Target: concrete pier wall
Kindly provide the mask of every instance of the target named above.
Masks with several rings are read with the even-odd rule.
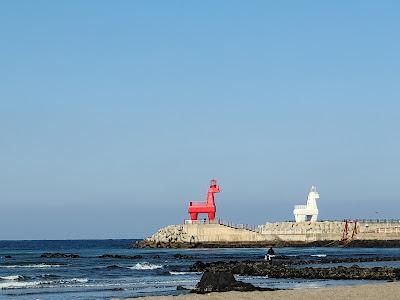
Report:
[[[276,241],[289,242],[304,242],[306,243],[320,241],[337,241],[341,240],[344,232],[345,222],[335,221],[325,221],[323,222],[304,222],[300,223],[290,222],[283,222],[269,223],[258,226],[257,230],[252,230],[232,227],[220,224],[192,224],[172,225],[161,229],[145,241],[156,243],[243,243]],[[348,238],[356,240],[400,240],[400,223],[395,222],[387,223],[367,223],[357,223],[357,228],[356,233],[353,237],[353,232],[354,224],[348,224]]]
[[[251,230],[234,228],[219,224],[184,224],[182,225],[173,225],[163,228],[147,239],[149,241],[157,243],[171,243],[175,242],[186,243],[229,242],[256,242],[265,240],[265,236],[260,233]]]
[[[229,227],[225,225],[217,224],[185,224],[185,229],[188,234],[194,241],[199,242],[253,242],[264,241],[266,237],[260,233],[246,229],[241,229]]]
[[[267,223],[258,227],[260,233],[269,237],[285,241],[295,241],[308,242],[329,240],[329,241],[342,239],[345,225],[345,222],[337,221],[326,221],[322,222],[304,222],[300,223],[290,222],[285,222]],[[364,222],[358,222],[354,238],[358,240],[400,240],[400,223],[396,222],[376,222],[372,223]],[[350,240],[353,235],[354,224],[348,224],[348,234],[347,236]]]

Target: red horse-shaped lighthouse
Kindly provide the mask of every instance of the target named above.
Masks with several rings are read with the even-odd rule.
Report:
[[[219,193],[220,191],[215,179],[212,179],[209,186],[206,198],[206,202],[204,203],[198,203],[190,202],[189,205],[188,211],[191,221],[194,221],[198,219],[198,214],[201,213],[208,214],[208,220],[212,222],[215,218],[216,209],[214,197],[214,193]]]

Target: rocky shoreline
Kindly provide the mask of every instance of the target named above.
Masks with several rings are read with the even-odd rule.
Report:
[[[311,267],[299,268],[295,268],[282,264],[277,265],[262,261],[238,261],[224,262],[223,261],[210,263],[197,262],[189,269],[194,272],[211,272],[215,273],[222,272],[228,272],[239,275],[254,276],[267,276],[270,278],[291,278],[314,279],[326,279],[341,280],[345,279],[356,280],[385,280],[394,281],[400,279],[400,268],[384,267],[372,267],[374,268],[360,267],[356,265],[348,267],[340,266],[336,267],[316,268]]]
[[[234,274],[245,276],[261,276],[269,278],[302,279],[308,279],[313,280],[317,279],[330,280],[375,280],[398,281],[400,278],[400,269],[391,267],[361,267],[357,265],[347,266],[339,266],[331,267],[326,265],[337,263],[372,262],[383,261],[400,261],[400,257],[381,257],[331,258],[319,257],[315,259],[294,258],[285,256],[277,256],[271,261],[260,260],[234,261],[221,261],[206,263],[198,261],[190,267],[190,271],[203,273],[201,280],[191,292],[202,294],[212,292],[243,291],[257,291],[268,290],[272,291],[273,289],[257,287],[251,284],[238,281],[234,278]],[[300,265],[316,264],[323,265],[320,267],[300,267]]]
[[[375,257],[377,256],[371,257],[351,257],[333,258],[319,257],[311,259],[295,259],[284,256],[279,256],[273,261],[274,265],[278,264],[295,265],[299,265],[322,264],[331,264],[350,263],[354,263],[377,262],[387,262],[400,261],[400,257]]]

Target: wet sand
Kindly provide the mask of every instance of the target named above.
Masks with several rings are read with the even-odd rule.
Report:
[[[335,299],[352,299],[374,300],[378,299],[387,300],[395,300],[400,299],[400,283],[384,283],[380,284],[371,284],[351,286],[341,286],[322,288],[309,288],[289,290],[284,290],[269,292],[238,292],[214,293],[203,295],[192,294],[177,296],[143,297],[138,299],[151,300],[204,300],[208,299],[223,300],[231,299],[250,300],[277,300],[281,299],[290,300],[318,300],[322,299],[326,300]]]

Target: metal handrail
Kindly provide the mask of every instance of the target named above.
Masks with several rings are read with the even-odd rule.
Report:
[[[232,228],[239,229],[243,229],[252,231],[256,232],[260,232],[259,231],[258,227],[247,224],[235,224],[235,223],[219,219],[219,220],[210,221],[206,219],[202,220],[184,220],[184,224],[218,224]]]

